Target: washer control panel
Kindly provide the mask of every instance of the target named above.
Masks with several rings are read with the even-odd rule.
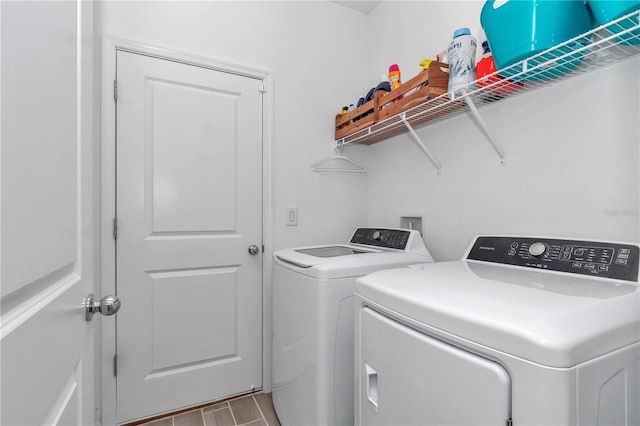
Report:
[[[606,278],[637,282],[640,252],[639,246],[626,244],[561,239],[481,236],[476,239],[466,258],[472,260],[504,264]]]
[[[350,243],[402,250],[406,249],[409,242],[409,239],[411,232],[407,230],[373,228],[372,228],[358,228],[355,232],[350,241]]]

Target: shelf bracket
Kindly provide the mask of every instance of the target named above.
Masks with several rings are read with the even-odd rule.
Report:
[[[500,158],[500,164],[505,165],[506,163],[505,156],[501,149],[497,145],[490,134],[486,125],[482,117],[474,103],[465,89],[461,89],[462,96],[469,107],[472,114],[483,133],[489,142]]]
[[[399,115],[402,122],[406,127],[412,139],[420,149],[424,152],[435,167],[436,167],[438,175],[441,175],[441,166],[437,160],[433,156],[422,141],[406,118],[406,114],[404,112]]]

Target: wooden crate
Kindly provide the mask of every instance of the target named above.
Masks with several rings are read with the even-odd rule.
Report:
[[[380,111],[377,116],[378,121],[407,110],[427,100],[442,95],[448,91],[448,81],[449,77],[448,64],[433,61],[430,65],[428,69],[423,71],[399,87],[386,94],[380,99],[379,104]]]
[[[434,98],[447,92],[448,80],[448,64],[433,61],[428,68],[390,92],[377,91],[373,99],[345,115],[338,114],[336,118],[335,131],[335,139],[339,140],[362,129],[366,128],[386,118],[404,111],[429,99]]]
[[[378,91],[373,99],[350,112],[344,115],[340,114],[336,115],[335,139],[338,140],[361,129],[365,128],[375,123],[375,116],[378,109],[377,104],[379,98],[386,92]]]

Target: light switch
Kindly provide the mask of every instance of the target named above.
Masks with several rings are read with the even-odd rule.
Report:
[[[291,208],[286,208],[286,226],[297,226],[298,224],[298,208],[294,207],[289,207]]]

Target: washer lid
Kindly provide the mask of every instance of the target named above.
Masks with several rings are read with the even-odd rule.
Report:
[[[354,255],[381,253],[384,250],[364,248],[348,245],[324,245],[285,249],[274,252],[274,258],[281,261],[303,268],[310,268],[323,263],[344,260],[345,257],[350,257]]]
[[[638,341],[640,337],[640,295],[637,283],[631,284],[487,264],[470,262],[461,260],[377,272],[356,280],[355,293],[370,301],[418,323],[427,331],[448,333],[473,342],[544,365],[554,367],[570,367]]]
[[[312,256],[316,257],[327,258],[349,255],[356,254],[370,253],[372,251],[367,251],[347,246],[337,245],[333,246],[316,247],[295,249],[294,248],[294,252]]]
[[[375,249],[356,245],[323,245],[280,250],[274,253],[274,262],[284,267],[314,278],[323,279],[358,277],[385,268],[396,268],[414,264],[420,264],[433,261],[430,256],[426,256],[420,253],[409,253],[404,251]]]

